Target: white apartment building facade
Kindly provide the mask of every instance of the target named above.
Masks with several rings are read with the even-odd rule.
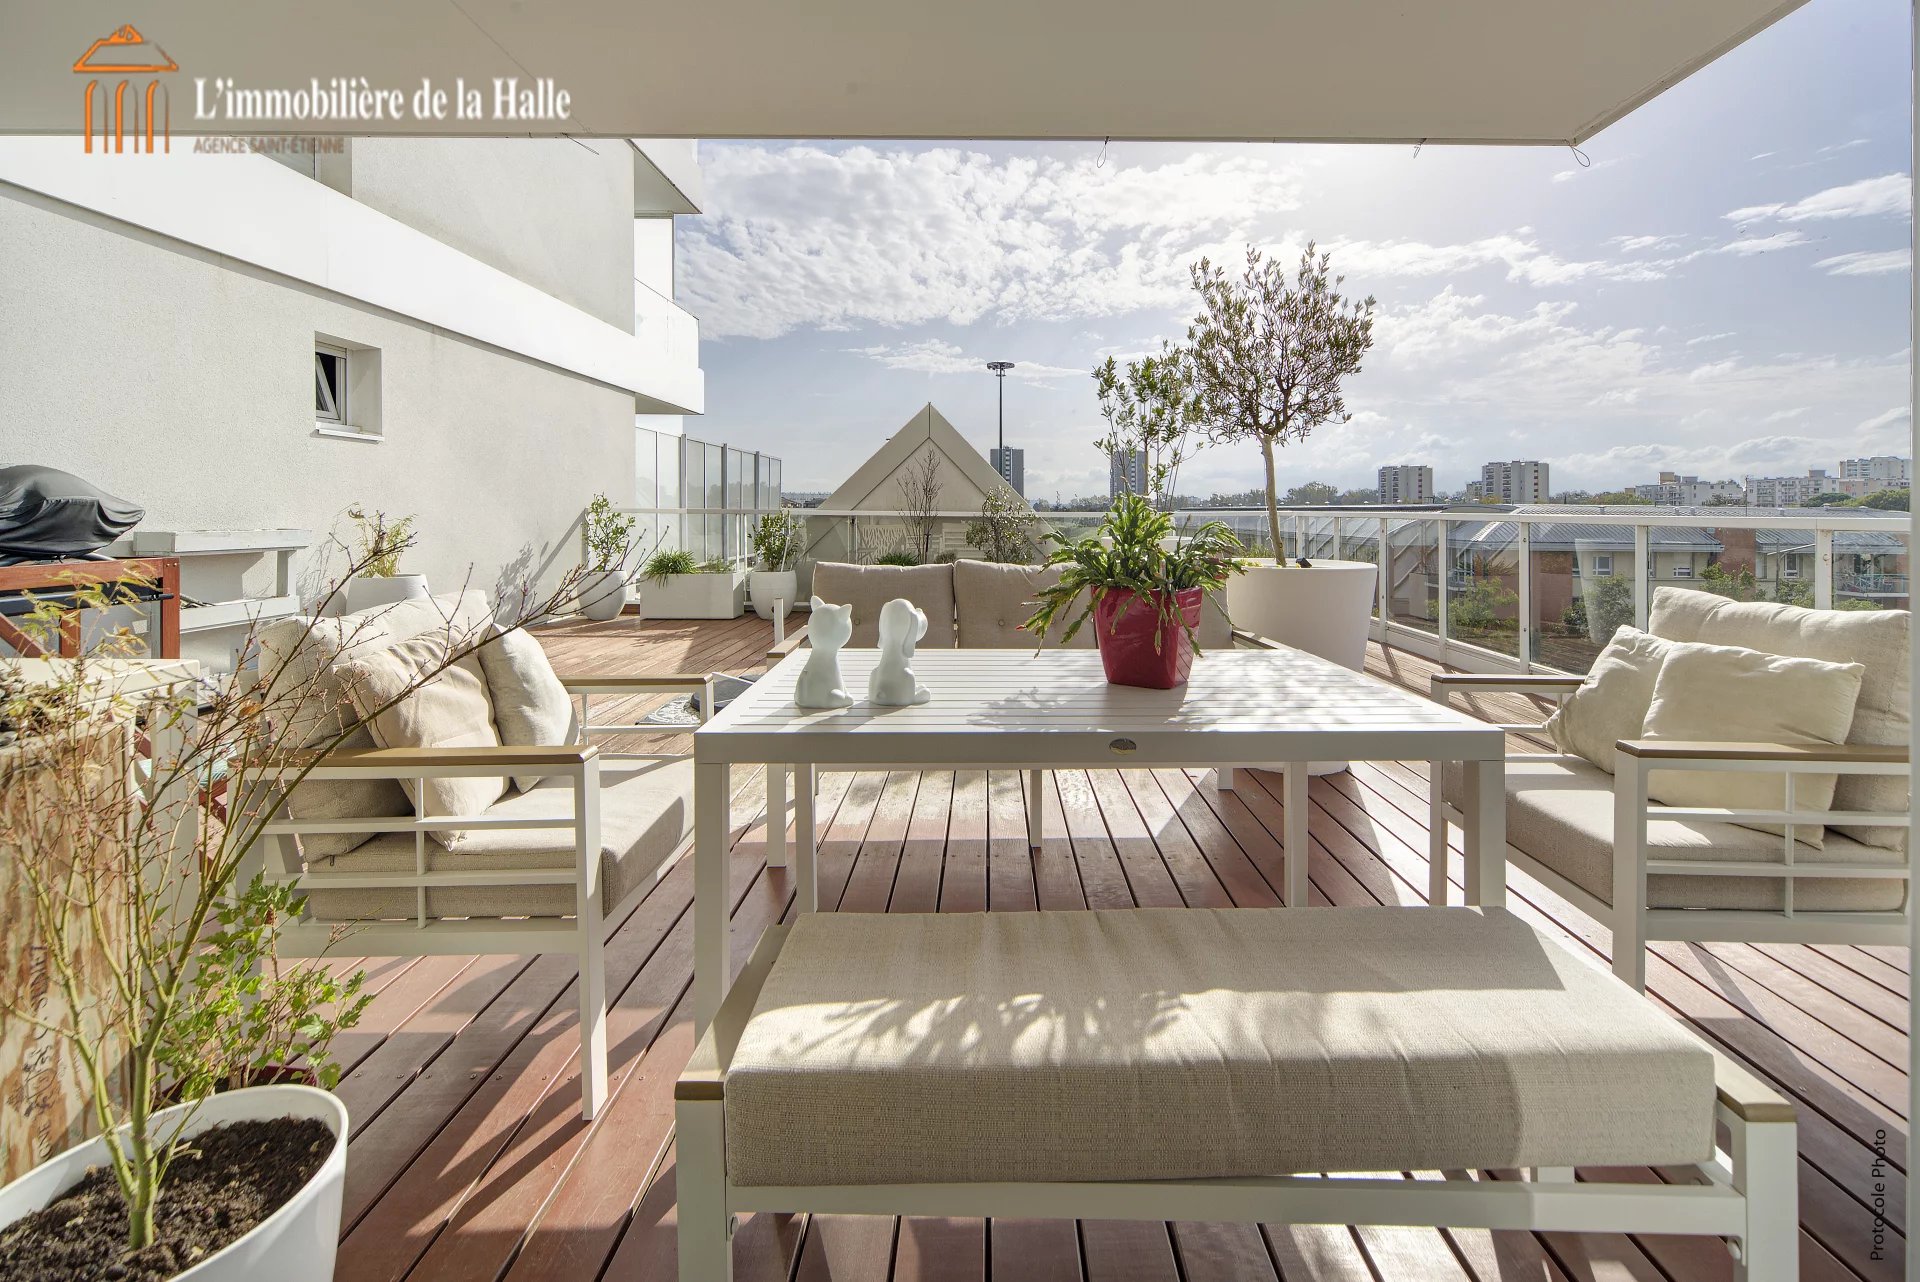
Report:
[[[1380,467],[1377,474],[1377,487],[1380,502],[1384,504],[1417,504],[1433,502],[1435,496],[1432,466],[1400,464]]]
[[[1897,456],[1870,456],[1840,460],[1838,473],[1841,491],[1855,497],[1885,489],[1908,488],[1911,483],[1911,459]]]
[[[1692,475],[1682,475],[1669,471],[1661,471],[1657,483],[1636,485],[1630,488],[1634,495],[1656,505],[1675,506],[1703,506],[1716,502],[1741,502],[1745,496],[1745,490],[1740,483],[1732,480],[1708,481]]]
[[[1784,507],[1800,505],[1818,495],[1842,492],[1838,480],[1823,469],[1812,469],[1804,476],[1750,477],[1745,478],[1746,499],[1750,505],[1761,507]]]
[[[680,415],[704,410],[697,321],[673,302],[673,216],[697,211],[699,169],[691,142],[642,140],[356,138],[293,165],[257,153],[201,154],[178,138],[167,156],[85,155],[78,137],[0,138],[0,442],[9,461],[64,468],[148,510],[140,531],[307,531],[292,570],[308,593],[339,568],[348,506],[416,516],[417,544],[402,562],[438,591],[480,586],[503,597],[536,591],[578,558],[576,518],[596,491],[629,506],[636,491],[636,426],[677,434]],[[222,571],[242,586],[274,570],[255,556]]]
[[[1549,493],[1549,464],[1533,460],[1488,462],[1482,466],[1480,477],[1480,497],[1504,503],[1545,503]]]

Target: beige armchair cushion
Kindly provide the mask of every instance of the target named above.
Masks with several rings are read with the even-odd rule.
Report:
[[[500,743],[512,746],[559,746],[575,742],[580,729],[573,700],[558,678],[540,642],[524,629],[502,630],[478,651]],[[530,791],[540,783],[542,776],[516,776],[512,782],[522,792]]]
[[[1023,630],[1024,621],[1037,609],[1039,593],[1059,582],[1060,568],[961,560],[953,565],[957,618],[957,641],[961,648],[1035,648],[1039,643],[1036,634]],[[1061,618],[1045,641],[1045,648],[1060,648],[1066,626],[1084,605],[1084,593]],[[1078,649],[1093,648],[1095,643],[1090,622],[1065,646]]]
[[[1545,723],[1546,731],[1560,750],[1582,758],[1612,774],[1617,741],[1641,737],[1661,665],[1670,647],[1667,642],[1631,627],[1620,627],[1597,658],[1582,684]]]
[[[373,654],[397,642],[432,631],[462,641],[477,637],[492,621],[486,595],[471,590],[460,595],[408,600],[362,612],[326,617],[290,617],[265,623],[258,632],[259,670],[271,683],[266,693],[269,719],[286,727],[281,743],[306,749],[334,741],[357,717],[342,679],[341,666],[352,659]],[[412,805],[400,784],[392,779],[306,780],[288,800],[288,816],[300,820],[395,817],[411,813]],[[369,840],[365,834],[318,834],[297,839],[302,857],[321,858],[346,852]],[[338,744],[343,749],[363,749],[375,746],[370,732],[361,726]]]
[[[602,764],[600,797],[602,910],[609,914],[652,880],[692,835],[692,761],[676,759]],[[414,872],[415,842],[409,834],[381,834],[349,854],[310,864],[312,872],[303,886],[312,916],[325,921],[399,920],[412,917],[417,908],[413,889],[328,889],[324,874],[361,875]],[[575,868],[575,837],[570,827],[525,830],[493,829],[474,831],[457,854],[428,843],[428,871],[498,871]],[[577,912],[576,890],[570,885],[443,886],[427,890],[426,911],[430,917],[571,917]],[[549,778],[528,792],[509,792],[485,811],[486,816],[526,820],[572,818],[575,794],[570,781]]]
[[[1606,904],[1613,904],[1613,777],[1577,756],[1516,758],[1506,763],[1507,835],[1511,846]],[[1857,863],[1888,866],[1888,878],[1853,877],[1798,880],[1794,895],[1795,909],[1806,911],[1898,911],[1905,901],[1905,884],[1892,875],[1904,865],[1904,855],[1828,832],[1823,849],[1799,843],[1795,853],[1796,864]],[[1727,823],[1654,819],[1648,823],[1648,854],[1652,859],[1783,862],[1783,838]],[[1648,907],[1779,911],[1784,908],[1783,882],[1775,879],[1654,873],[1648,876]],[[1456,808],[1464,808],[1463,768],[1457,763],[1444,765],[1443,797]]]
[[[890,600],[904,597],[926,613],[929,627],[919,646],[929,649],[952,648],[955,644],[954,566],[946,564],[912,567],[870,566],[824,561],[814,568],[811,593],[830,604],[851,604],[853,629],[848,645],[863,649],[878,645],[878,619],[881,608]]]
[[[1177,1179],[1382,1170],[1681,1163],[1712,1153],[1715,1066],[1707,1049],[1652,1004],[1506,912],[1459,909],[1142,909],[1088,912],[803,915],[793,927],[736,1048],[724,1087],[727,1171],[741,1185]]]
[[[472,652],[452,659],[454,643],[444,633],[426,633],[342,665],[353,706],[367,721],[375,742],[381,748],[480,748],[501,746],[479,657]],[[426,816],[476,818],[506,791],[507,780],[499,776],[402,779],[402,786]],[[464,849],[473,835],[460,829],[433,830],[431,835],[451,852]]]
[[[1670,640],[1748,647],[1768,653],[1863,665],[1866,671],[1844,743],[1906,747],[1911,743],[1909,648],[1911,615],[1906,611],[1826,611],[1766,603],[1739,603],[1698,591],[1663,587],[1654,591],[1649,630]],[[1907,806],[1908,786],[1904,776],[1849,775],[1838,780],[1833,803],[1836,809],[1898,812]],[[1835,830],[1861,842],[1890,849],[1905,849],[1905,835],[1902,829],[1840,825]]]
[[[1644,732],[1647,739],[1747,742],[1842,741],[1852,720],[1864,670],[1863,666],[1768,654],[1739,647],[1673,642],[1658,674]],[[1743,810],[1782,809],[1786,803],[1786,775],[1760,772],[1655,770],[1648,779],[1649,797],[1669,805],[1715,807]],[[1825,811],[1833,802],[1836,774],[1799,774],[1793,788],[1795,808]],[[1818,849],[1824,842],[1824,825],[1796,826],[1797,839]],[[1782,826],[1760,822],[1735,821],[1764,832],[1783,833]]]

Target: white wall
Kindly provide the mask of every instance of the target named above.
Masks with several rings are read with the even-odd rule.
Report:
[[[354,138],[351,144],[352,197],[610,323],[632,328],[633,244],[625,234],[633,206],[633,150],[624,140]],[[612,209],[625,212],[620,220],[608,217]]]
[[[0,458],[63,467],[148,508],[147,529],[306,527],[325,534],[352,502],[418,515],[420,544],[408,564],[445,590],[467,581],[491,591],[575,560],[577,544],[568,530],[591,493],[628,494],[633,478],[634,394],[556,369],[0,183]],[[383,440],[375,444],[314,434],[311,346],[318,332],[381,350]],[[615,273],[622,314],[632,315],[624,252]],[[630,208],[606,219],[627,251]],[[301,569],[310,582],[318,570],[311,552]]]
[[[667,299],[673,299],[675,291],[674,250],[674,221],[671,216],[635,217],[633,224],[633,265],[635,281]]]

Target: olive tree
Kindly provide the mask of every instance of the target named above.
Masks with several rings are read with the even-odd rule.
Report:
[[[1371,346],[1375,299],[1349,300],[1339,290],[1345,278],[1331,274],[1331,256],[1309,243],[1291,277],[1281,263],[1249,245],[1243,270],[1236,278],[1204,257],[1189,269],[1192,282],[1201,309],[1189,327],[1186,361],[1202,425],[1214,442],[1257,441],[1262,452],[1270,537],[1277,559],[1283,545],[1278,512],[1275,449],[1305,438],[1322,423],[1348,421],[1342,388],[1345,378],[1360,371],[1363,356]]]
[[[1188,373],[1184,352],[1163,342],[1160,354],[1129,361],[1123,368],[1110,356],[1093,371],[1102,414],[1110,430],[1096,445],[1111,459],[1122,459],[1137,451],[1142,459],[1148,498],[1158,506],[1167,505],[1199,411]]]

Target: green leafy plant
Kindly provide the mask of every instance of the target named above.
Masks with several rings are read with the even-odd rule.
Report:
[[[589,574],[621,570],[630,549],[635,518],[618,511],[605,494],[597,494],[588,505],[584,518]]]
[[[695,573],[699,568],[699,564],[690,552],[678,549],[660,549],[652,554],[641,569],[644,579],[662,585],[671,576]]]
[[[1200,412],[1200,402],[1194,392],[1185,351],[1163,342],[1160,354],[1131,361],[1121,368],[1111,356],[1093,370],[1102,415],[1110,426],[1107,436],[1095,443],[1113,461],[1139,456],[1147,493],[1157,507],[1171,507],[1170,498],[1194,423]],[[1131,486],[1131,468],[1125,473]]]
[[[882,565],[908,567],[918,566],[922,564],[920,557],[913,551],[901,549],[884,552],[875,558],[875,564]]]
[[[308,1075],[324,1089],[333,1089],[341,1075],[328,1050],[335,1036],[357,1025],[371,997],[363,992],[366,974],[358,970],[343,981],[316,964],[283,968],[275,948],[283,923],[299,916],[305,901],[292,887],[256,876],[244,892],[217,908],[211,932],[206,935],[193,982],[187,986],[159,1045],[159,1060],[171,1078],[170,1094],[181,1100],[197,1099],[220,1089],[234,1089]]]
[[[969,523],[965,537],[968,545],[982,552],[986,560],[998,563],[1025,563],[1037,556],[1038,550],[1032,531],[1038,519],[1024,500],[1008,486],[1001,484],[988,493],[983,501],[979,518]]]
[[[386,578],[398,575],[401,555],[413,545],[416,517],[412,515],[390,518],[384,511],[376,509],[370,512],[358,504],[347,509],[347,515],[356,527],[357,549],[353,556],[360,566],[359,573],[366,578]]]
[[[1448,613],[1450,631],[1458,636],[1480,635],[1502,632],[1514,632],[1518,621],[1501,613],[1517,604],[1519,596],[1497,579],[1475,577],[1464,590],[1449,594]]]
[[[734,569],[734,562],[724,557],[713,557],[699,563],[694,569],[694,573],[732,573]]]
[[[784,571],[793,568],[804,546],[805,528],[802,518],[790,510],[783,509],[763,514],[752,529],[750,539],[755,560],[761,570],[771,572]]]
[[[1236,555],[1244,549],[1230,529],[1219,521],[1206,522],[1182,536],[1176,534],[1172,515],[1157,511],[1145,496],[1128,494],[1117,497],[1094,534],[1073,541],[1051,531],[1044,537],[1056,546],[1044,564],[1063,570],[1057,584],[1039,592],[1039,607],[1023,626],[1043,641],[1063,616],[1072,615],[1077,598],[1086,593],[1084,607],[1066,622],[1062,641],[1070,641],[1110,593],[1126,593],[1129,597],[1116,612],[1115,625],[1130,610],[1144,601],[1156,613],[1155,648],[1158,653],[1170,628],[1185,630],[1197,642],[1178,605],[1175,594],[1193,588],[1216,590],[1244,565]]]

